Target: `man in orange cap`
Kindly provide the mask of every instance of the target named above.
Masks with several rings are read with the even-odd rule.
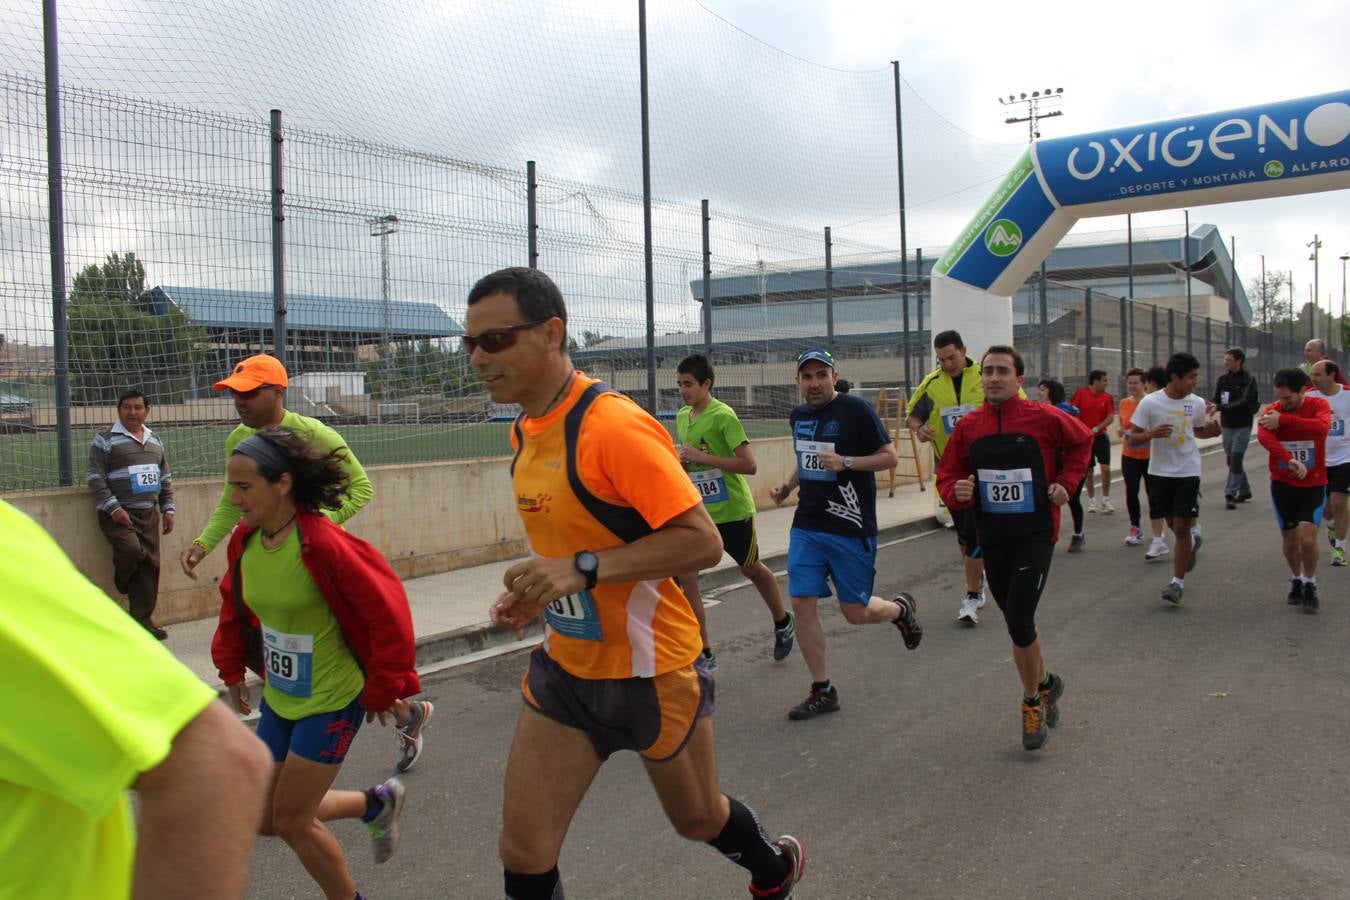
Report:
[[[268,426],[278,426],[292,431],[317,450],[325,454],[337,451],[350,480],[341,507],[323,511],[334,523],[343,524],[368,504],[373,495],[373,486],[356,456],[337,432],[317,419],[300,415],[283,407],[289,378],[283,364],[274,357],[261,354],[246,358],[235,365],[230,375],[213,385],[217,391],[230,390],[241,423],[227,438],[225,446],[226,460],[245,438]],[[189,577],[197,579],[196,567],[231,531],[241,515],[240,508],[230,502],[231,487],[227,482],[217,507],[203,531],[180,556],[180,565]],[[397,767],[401,773],[412,766],[422,749],[422,728],[431,717],[433,708],[430,702],[399,700],[396,706],[400,749]]]

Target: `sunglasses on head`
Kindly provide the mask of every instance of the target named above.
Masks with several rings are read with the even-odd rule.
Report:
[[[481,349],[490,354],[501,352],[513,347],[518,342],[519,332],[532,329],[547,323],[548,318],[483,331],[477,335],[462,335],[462,341],[465,352],[471,354],[477,349]]]

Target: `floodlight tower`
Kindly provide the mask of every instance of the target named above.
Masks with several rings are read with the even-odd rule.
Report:
[[[1028,121],[1029,129],[1029,143],[1040,137],[1039,119],[1059,116],[1063,114],[1060,104],[1062,101],[1063,87],[1032,92],[1030,96],[1025,91],[1018,94],[1009,94],[1005,100],[1001,95],[998,99],[1001,105],[1020,107],[1025,104],[1026,115],[1020,116],[1016,115],[1016,111],[1005,118],[1005,124],[1014,124]]]

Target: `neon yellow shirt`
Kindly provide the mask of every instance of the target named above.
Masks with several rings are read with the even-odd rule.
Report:
[[[7,503],[0,503],[0,597],[0,705],[6,716],[0,740],[0,898],[126,898],[131,892],[135,847],[134,821],[126,792],[142,772],[155,768],[167,757],[174,737],[208,705],[216,695],[77,570],[50,536],[32,520]]]
[[[287,410],[278,426],[290,430],[318,450],[325,453],[341,448],[347,450],[342,466],[351,479],[341,507],[336,510],[322,510],[323,514],[336,523],[342,524],[352,517],[373,498],[373,487],[363,467],[343,439],[335,430],[316,419],[303,416]],[[241,510],[230,502],[231,487],[226,483],[221,497],[204,530],[196,539],[209,553],[229,534],[241,516]],[[257,430],[240,424],[227,438],[225,446],[226,463],[238,444]]]
[[[736,413],[726,403],[711,397],[703,412],[696,419],[692,418],[692,407],[682,407],[676,415],[677,435],[681,444],[691,445],[713,456],[723,458],[734,457],[738,448],[749,440]],[[706,509],[715,523],[741,522],[754,516],[755,504],[746,477],[737,473],[723,472],[712,467],[698,464],[685,464],[699,490]]]
[[[281,717],[292,720],[343,709],[364,690],[364,675],[323,595],[302,561],[298,530],[292,529],[279,548],[265,549],[260,533],[249,535],[241,560],[244,601],[262,623],[264,639],[264,662],[268,673],[263,694],[269,708]]]

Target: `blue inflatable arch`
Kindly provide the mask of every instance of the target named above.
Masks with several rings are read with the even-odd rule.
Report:
[[[934,267],[932,285],[932,330],[958,329],[974,358],[991,344],[1012,344],[1011,296],[1079,219],[1350,188],[1350,90],[1278,103],[1034,143]]]

